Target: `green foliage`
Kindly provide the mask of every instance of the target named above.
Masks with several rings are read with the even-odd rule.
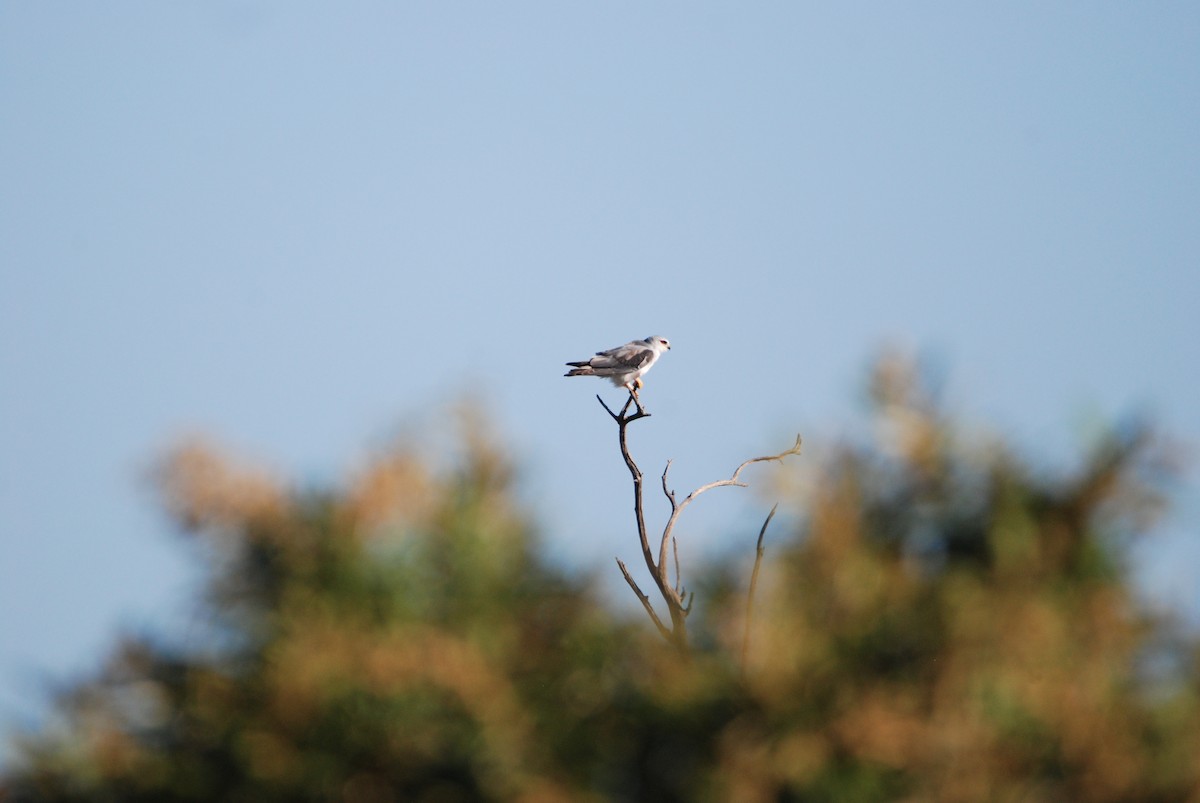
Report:
[[[971,441],[946,421],[903,364],[884,361],[871,385],[878,433],[868,446],[843,445],[795,475],[791,533],[769,535],[745,666],[740,666],[748,578],[715,567],[700,584],[709,596],[692,621],[701,647],[683,659],[642,620],[622,620],[582,581],[541,561],[528,519],[513,500],[511,468],[477,425],[466,427],[463,459],[443,473],[408,451],[384,455],[341,489],[296,493],[201,446],[184,447],[165,461],[161,475],[165,503],[213,562],[208,598],[213,638],[188,650],[140,637],[118,645],[104,670],[61,697],[61,725],[24,738],[23,761],[0,782],[0,799],[19,801],[304,800],[618,800],[859,801],[882,800],[1185,800],[1200,794],[1200,679],[1195,642],[1137,609],[1124,574],[1121,551],[1158,510],[1162,453],[1144,430],[1111,433],[1068,478],[1042,478],[1001,445]],[[1144,670],[1152,655],[1169,671]]]

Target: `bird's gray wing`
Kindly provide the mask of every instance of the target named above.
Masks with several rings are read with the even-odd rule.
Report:
[[[654,356],[654,350],[632,344],[597,353],[591,362],[593,367],[616,368],[632,371],[642,367]]]

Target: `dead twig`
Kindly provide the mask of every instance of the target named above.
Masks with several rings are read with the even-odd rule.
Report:
[[[765,552],[763,542],[766,530],[777,510],[778,502],[772,508],[762,525],[757,539],[756,554],[748,592],[743,639],[741,649],[741,664],[743,673],[745,674],[754,598],[758,581],[761,563]]]
[[[671,538],[676,521],[686,507],[702,494],[715,488],[729,486],[746,487],[746,483],[739,481],[740,474],[748,466],[755,463],[781,460],[788,456],[801,453],[802,437],[797,435],[795,444],[789,449],[779,454],[759,457],[745,461],[737,468],[729,479],[715,481],[702,486],[693,491],[681,502],[676,504],[673,492],[668,492],[668,498],[671,502],[672,511],[664,530],[659,552],[659,564],[665,563],[667,544]],[[671,466],[669,462],[663,476],[663,488],[667,488],[667,472]]]
[[[632,391],[619,412],[614,412],[598,394],[597,400],[618,426],[618,438],[621,453],[633,481],[635,518],[644,562],[668,609],[670,624],[669,628],[655,611],[647,595],[642,592],[623,562],[618,557],[617,562],[626,580],[662,636],[683,652],[687,652],[687,636],[686,619],[692,609],[695,594],[688,592],[682,582],[677,542],[672,535],[675,524],[683,510],[698,496],[714,488],[730,485],[745,487],[739,480],[741,472],[752,463],[781,460],[786,456],[799,453],[802,439],[798,436],[793,448],[779,454],[755,458],[742,463],[729,479],[717,481],[698,488],[679,503],[668,484],[669,460],[661,478],[662,489],[671,506],[671,514],[661,536],[657,560],[650,544],[645,518],[643,500],[644,476],[629,452],[627,430],[632,422],[650,416]],[[675,583],[670,582],[667,543],[674,543]],[[636,405],[636,413],[629,413],[630,405]]]
[[[618,557],[616,561],[625,579],[641,602],[649,616],[661,634],[666,640],[671,641],[671,632],[663,624],[654,610],[648,598],[641,590],[629,572],[624,562]]]

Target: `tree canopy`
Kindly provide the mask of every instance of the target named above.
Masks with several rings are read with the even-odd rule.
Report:
[[[518,504],[505,451],[480,425],[464,426],[462,459],[441,470],[412,449],[389,451],[339,487],[295,490],[202,444],[184,445],[164,459],[159,479],[165,506],[210,562],[201,643],[136,634],[115,645],[102,670],[61,694],[55,723],[21,738],[21,758],[0,782],[0,799],[19,801],[290,801],[655,800],[822,801],[869,800],[1174,801],[1200,797],[1200,656],[1195,638],[1137,604],[1125,563],[1130,539],[1147,531],[1160,509],[1170,461],[1149,428],[1114,427],[1060,476],[1038,470],[1004,443],[965,432],[942,412],[910,365],[887,358],[872,373],[870,434],[803,459],[771,533],[749,621],[746,565],[726,563],[700,571],[688,654],[664,642],[647,619],[630,616],[598,593],[592,582],[548,563],[537,546],[535,514]]]

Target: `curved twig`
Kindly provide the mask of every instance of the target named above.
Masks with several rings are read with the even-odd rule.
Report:
[[[789,449],[779,454],[754,458],[743,462],[737,468],[729,479],[714,481],[698,488],[692,492],[679,504],[675,506],[673,493],[668,495],[672,502],[672,512],[663,532],[659,553],[659,560],[660,568],[666,559],[667,545],[672,536],[673,529],[678,518],[689,504],[702,494],[715,488],[729,486],[746,487],[745,483],[739,481],[740,473],[748,466],[755,463],[771,461],[779,461],[788,456],[801,453],[802,437],[798,434],[794,445]],[[663,481],[666,488],[666,472],[664,471]]]
[[[663,492],[670,504],[673,511],[677,508],[677,504],[674,491],[670,490],[667,483],[668,474],[673,461],[668,459],[661,478]]]
[[[756,548],[756,555],[748,592],[744,631],[741,650],[741,662],[743,674],[745,672],[749,641],[754,598],[758,581],[761,563],[764,553],[763,539],[768,526],[776,512],[779,503],[775,503],[763,523],[758,536]]]

